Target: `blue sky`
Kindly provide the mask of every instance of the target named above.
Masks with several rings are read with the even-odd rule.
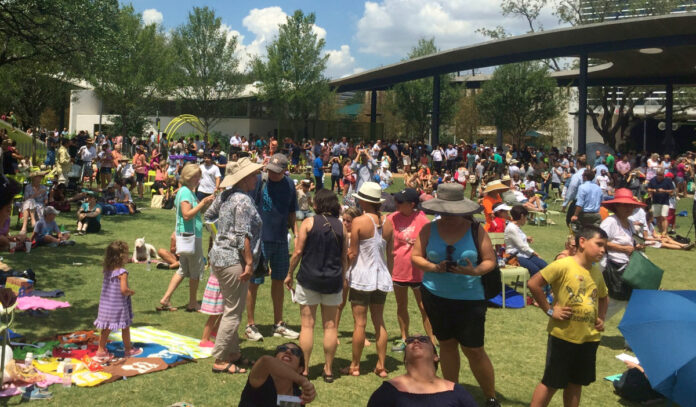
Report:
[[[291,14],[297,9],[301,9],[306,13],[313,12],[317,15],[315,32],[326,40],[325,52],[329,54],[327,77],[336,78],[396,62],[406,57],[411,47],[421,38],[434,38],[439,49],[447,49],[484,41],[484,37],[475,32],[480,27],[492,28],[496,25],[501,25],[514,34],[520,34],[526,31],[525,23],[520,19],[501,17],[498,0],[435,0],[313,1],[209,0],[204,2],[191,0],[135,0],[133,4],[137,12],[142,13],[146,22],[157,22],[167,30],[184,23],[191,8],[195,6],[207,6],[214,9],[231,35],[237,35],[239,39],[238,53],[244,65],[253,55],[264,56],[266,44],[276,35],[278,25],[285,21],[286,15]],[[541,15],[545,29],[557,27],[557,22],[548,9]]]

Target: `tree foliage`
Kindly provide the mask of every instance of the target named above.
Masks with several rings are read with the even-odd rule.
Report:
[[[242,76],[238,69],[240,60],[235,53],[238,40],[236,36],[228,37],[227,32],[222,29],[221,17],[215,16],[215,12],[207,7],[194,7],[188,16],[188,21],[174,31],[172,41],[177,57],[180,79],[175,95],[194,111],[188,112],[199,117],[207,135],[212,126],[229,113],[225,104],[218,102],[236,97],[241,89]]]
[[[395,113],[404,121],[407,138],[427,139],[429,133],[433,103],[433,78],[424,78],[407,82],[403,82],[394,86],[393,91]],[[454,111],[454,106],[458,97],[456,88],[449,86],[451,75],[440,75],[440,121],[442,125],[450,122]],[[438,52],[434,39],[420,39],[410,52],[407,59],[412,59],[432,54]]]
[[[503,65],[496,69],[491,79],[483,85],[481,94],[477,96],[476,103],[479,111],[483,118],[493,123],[505,133],[510,134],[517,145],[521,145],[527,132],[541,127],[559,113],[555,96],[555,82],[548,76],[546,68],[542,64],[531,62],[522,63]]]
[[[155,24],[143,25],[142,17],[135,13],[132,6],[125,6],[120,10],[117,20],[118,30],[109,49],[94,60],[90,67],[90,81],[110,112],[119,117],[117,131],[124,135],[141,135],[145,121],[141,120],[148,113],[154,113],[157,97],[163,97],[170,93],[173,86],[172,79],[172,69],[173,61],[171,47],[166,37]]]
[[[317,37],[313,29],[315,21],[314,12],[306,15],[300,10],[296,10],[292,16],[288,16],[286,23],[280,26],[278,36],[266,47],[267,55],[265,61],[257,57],[252,61],[253,74],[258,81],[259,98],[270,103],[277,116],[292,120],[303,120],[304,130],[306,136],[310,118],[315,117],[320,104],[329,94],[328,80],[324,76],[328,55],[322,55],[326,40]]]
[[[107,47],[115,29],[115,21],[118,14],[118,0],[1,0],[0,5],[0,66],[31,61],[60,64],[61,70],[66,71],[77,68],[75,62],[87,60],[100,50]]]
[[[478,134],[479,128],[481,125],[481,119],[476,101],[477,96],[476,93],[469,93],[465,91],[461,92],[460,96],[456,103],[456,107],[453,119],[454,130],[457,139],[463,139],[470,143],[474,143]]]

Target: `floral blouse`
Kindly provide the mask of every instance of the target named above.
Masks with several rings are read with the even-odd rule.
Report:
[[[209,254],[211,265],[215,267],[228,267],[233,265],[242,264],[245,238],[248,237],[253,255],[253,268],[255,269],[258,263],[261,251],[260,247],[262,224],[262,220],[251,198],[246,194],[236,189],[231,189],[219,194],[206,212],[204,218],[206,223],[216,223],[217,229],[213,247]]]

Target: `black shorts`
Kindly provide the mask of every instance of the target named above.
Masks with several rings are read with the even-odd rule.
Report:
[[[364,291],[358,290],[351,288],[349,294],[348,301],[354,304],[361,305],[384,305],[387,297],[387,293],[382,291],[377,290],[373,291]]]
[[[572,343],[549,335],[547,345],[546,364],[544,374],[541,382],[548,387],[556,389],[566,388],[569,383],[586,386],[596,380],[596,357],[599,341],[579,344]]]
[[[485,300],[457,300],[440,297],[432,294],[425,286],[421,291],[424,307],[431,323],[434,335],[441,341],[455,338],[463,347],[478,348],[484,346],[485,320],[487,306]]]
[[[552,182],[551,185],[553,189],[558,189],[556,190],[560,189],[560,183],[556,183]]]
[[[136,179],[138,183],[142,183],[145,180],[146,174],[138,173],[136,173]]]
[[[111,174],[112,170],[112,167],[101,167],[99,171],[102,174]]]
[[[405,282],[393,281],[393,285],[401,287],[406,287],[419,288],[423,285],[422,284],[421,282]]]

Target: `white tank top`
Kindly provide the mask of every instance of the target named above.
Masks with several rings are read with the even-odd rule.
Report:
[[[374,226],[374,232],[373,237],[360,241],[358,256],[356,261],[349,271],[349,284],[351,288],[363,291],[373,291],[377,290],[385,292],[390,292],[393,290],[392,281],[386,262],[386,243],[382,237],[382,228],[379,228],[370,215],[369,217]],[[382,220],[383,225],[387,217]]]

